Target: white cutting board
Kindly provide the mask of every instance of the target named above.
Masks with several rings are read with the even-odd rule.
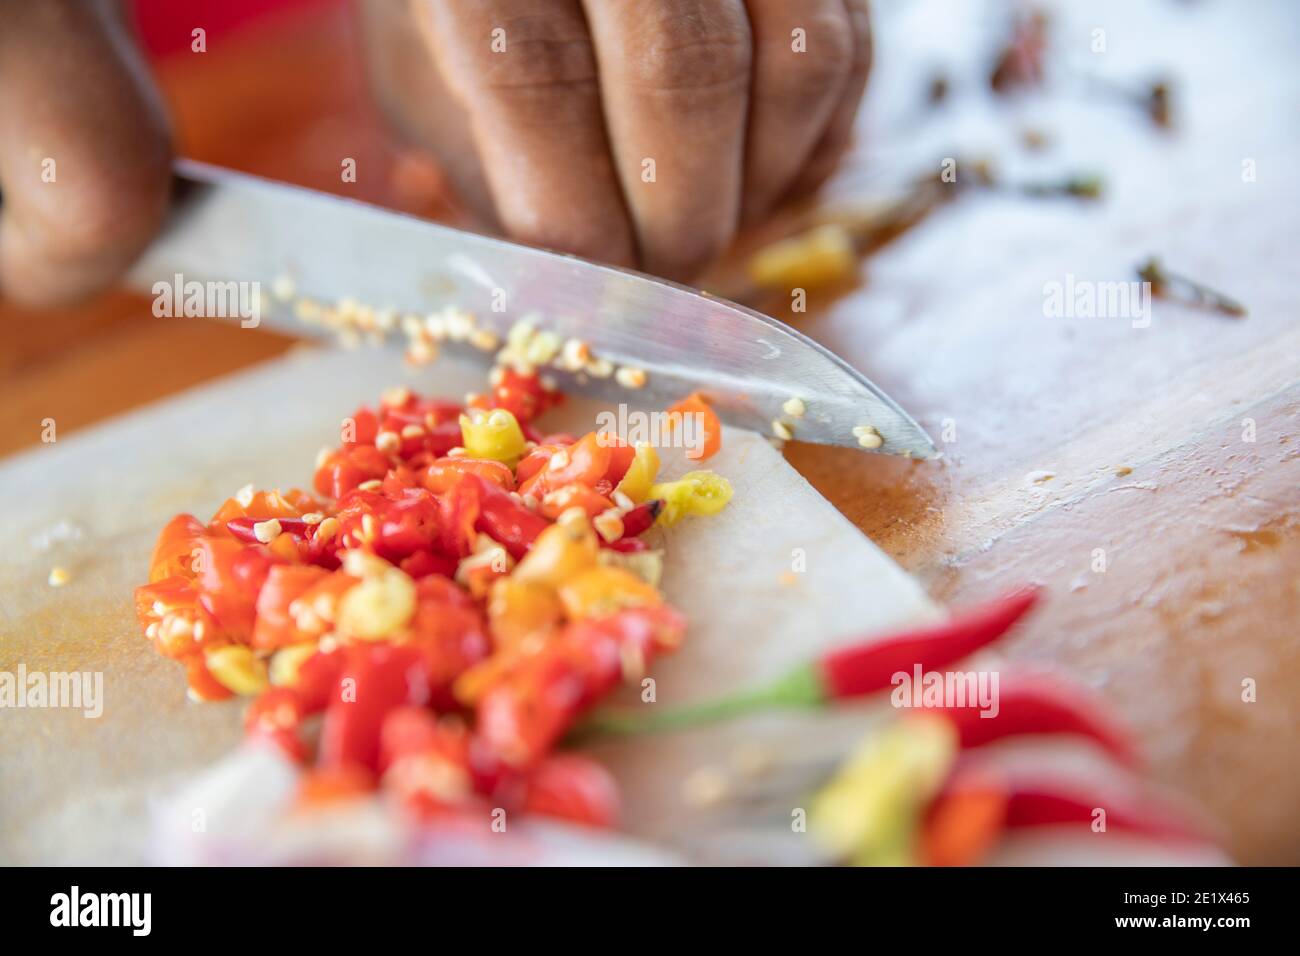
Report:
[[[337,441],[339,420],[395,383],[453,398],[483,387],[483,371],[448,360],[422,370],[410,370],[392,353],[307,349],[9,460],[0,465],[0,514],[6,545],[0,552],[0,671],[90,671],[103,673],[103,714],[95,720],[69,710],[0,709],[0,863],[144,862],[149,801],[173,791],[188,775],[230,751],[240,739],[241,703],[190,704],[179,665],[157,656],[141,633],[132,611],[131,588],[144,581],[153,540],[166,519],[183,510],[206,520],[222,500],[250,481],[259,487],[309,486],[316,451]],[[658,705],[677,703],[772,676],[821,649],[859,634],[939,616],[918,585],[826,502],[759,435],[729,431],[722,452],[707,464],[735,485],[735,499],[718,517],[686,521],[664,534],[667,550],[664,589],[691,622],[685,647],[652,667]],[[598,748],[624,784],[629,832],[703,860],[763,859],[767,853],[749,821],[700,807],[684,797],[684,780],[702,767],[723,767],[754,741],[790,758],[841,751],[866,730],[871,714],[857,710],[830,717],[784,715]],[[592,427],[595,405],[576,403],[546,422],[577,431]],[[60,589],[46,584],[52,565],[68,567],[72,581]],[[776,843],[791,832],[788,813],[770,822]],[[798,551],[805,571],[791,574]]]

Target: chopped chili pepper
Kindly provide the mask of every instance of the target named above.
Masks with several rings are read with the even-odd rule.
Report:
[[[660,463],[659,455],[654,446],[647,443],[640,443],[635,448],[632,460],[621,479],[616,486],[615,490],[625,495],[634,502],[641,502],[645,500],[658,474]]]
[[[383,478],[391,466],[389,458],[372,445],[357,444],[344,446],[328,454],[316,471],[313,484],[318,493],[337,499],[366,481]]]
[[[613,551],[624,553],[639,553],[649,550],[649,546],[644,540],[625,536],[615,541],[606,543],[602,542],[603,546]]]
[[[385,717],[397,707],[410,704],[423,705],[430,700],[425,658],[417,648],[383,643],[374,644],[366,643],[347,647],[335,692],[326,710],[320,741],[319,766],[333,768],[355,764],[373,771],[378,769],[380,733]]]
[[[308,755],[306,744],[300,735],[301,724],[309,712],[303,695],[294,688],[272,688],[254,700],[245,714],[245,734],[252,740],[262,740],[274,744],[287,756],[296,762],[305,762]]]
[[[712,515],[718,513],[732,497],[733,489],[726,479],[710,471],[688,472],[676,481],[653,484],[649,490],[648,497],[663,500],[663,507],[659,515],[659,522],[665,525],[675,524],[682,517],[696,515]]]
[[[247,736],[274,746],[306,768],[299,804],[304,807],[386,788],[407,808],[423,815],[499,805],[591,825],[610,826],[618,819],[617,791],[605,769],[585,758],[549,752],[578,716],[681,639],[684,624],[658,593],[658,555],[639,562],[611,561],[612,553],[645,551],[641,535],[665,510],[662,499],[644,500],[657,472],[658,456],[650,446],[631,447],[611,433],[541,434],[529,421],[561,398],[537,377],[504,370],[489,395],[470,400],[470,410],[395,390],[376,409],[358,408],[337,447],[321,454],[312,482],[318,493],[243,490],[225,502],[208,525],[184,514],[163,528],[150,561],[150,583],[135,590],[137,617],[157,650],[185,665],[192,696],[211,700],[256,693],[244,717]],[[624,512],[613,501],[623,493],[639,502]],[[304,723],[323,713],[317,742]]]
[[[569,484],[547,494],[542,500],[540,510],[545,517],[555,520],[563,513],[571,508],[580,508],[590,517],[595,517],[613,507],[613,503],[608,497],[585,485],[577,484]]]
[[[695,460],[705,460],[716,454],[721,446],[721,423],[716,413],[697,391],[668,408],[669,415],[688,416],[696,416],[700,427],[700,445],[687,448],[686,457]]]
[[[526,812],[558,818],[583,825],[607,828],[616,826],[620,816],[620,799],[617,786],[609,771],[596,761],[576,754],[560,753],[545,759],[528,778],[524,808]]]
[[[256,604],[256,618],[252,631],[251,642],[254,647],[270,649],[317,638],[325,631],[326,622],[310,606],[294,605],[304,594],[330,576],[330,572],[315,566],[277,565],[270,570],[265,583],[259,592]]]
[[[160,532],[150,560],[149,581],[153,583],[175,576],[183,576],[192,580],[197,573],[192,564],[197,542],[207,533],[205,527],[195,518],[186,513],[174,517]]]
[[[424,472],[421,479],[422,485],[434,493],[444,493],[466,473],[475,474],[498,485],[507,491],[514,490],[515,478],[509,467],[501,462],[487,459],[463,458],[438,458]]]
[[[664,504],[661,499],[650,499],[639,504],[623,515],[623,539],[635,538],[651,527],[662,510]]]
[[[570,624],[563,633],[538,653],[522,660],[482,696],[477,708],[479,730],[488,746],[508,765],[519,768],[534,766],[576,719],[628,675],[637,677],[654,654],[673,650],[680,641],[684,625],[674,611],[663,607],[626,609],[608,617]]]
[[[295,804],[295,808],[300,810],[317,808],[326,805],[354,800],[367,795],[375,788],[375,777],[373,773],[354,764],[340,767],[319,767],[309,769],[300,780]]]
[[[479,499],[479,509],[475,527],[505,547],[512,557],[519,559],[523,557],[540,534],[550,526],[546,520],[531,511],[516,498],[499,487],[476,475],[471,477],[478,491]]]
[[[520,483],[520,493],[539,498],[566,485],[574,483],[584,484],[594,488],[609,470],[614,456],[613,447],[600,433],[590,432],[573,445],[554,452],[545,466]]]

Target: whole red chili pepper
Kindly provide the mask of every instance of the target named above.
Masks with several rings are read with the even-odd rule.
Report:
[[[1121,762],[1135,766],[1140,760],[1132,741],[1104,715],[1096,704],[1080,689],[1045,675],[1004,675],[1000,681],[995,700],[996,712],[982,710],[979,705],[933,708],[951,722],[957,731],[961,750],[975,748],[1007,737],[1028,734],[1056,734],[1080,736],[1093,740]]]
[[[1021,771],[1010,773],[970,766],[958,770],[926,811],[920,841],[928,863],[940,865],[969,865],[978,862],[1004,832],[1041,826],[1074,827],[1083,833],[1123,832],[1163,842],[1215,844],[1216,840],[1208,827],[1183,809],[1122,784],[1100,785],[1093,781],[1056,779],[1044,773]]]
[[[817,678],[826,699],[844,699],[865,695],[890,686],[893,675],[902,672],[911,673],[918,665],[924,673],[966,657],[998,638],[1035,605],[1039,597],[1039,589],[1026,587],[962,613],[944,622],[900,633],[881,640],[869,640],[830,652],[816,662]]]
[[[1034,587],[1019,590],[956,615],[943,622],[901,632],[881,638],[869,638],[829,652],[799,666],[770,684],[696,704],[656,712],[651,716],[602,714],[583,725],[583,732],[630,734],[683,728],[730,718],[754,711],[778,707],[815,709],[833,701],[860,697],[889,687],[895,673],[932,670],[962,659],[996,640],[1036,604],[1040,591]]]

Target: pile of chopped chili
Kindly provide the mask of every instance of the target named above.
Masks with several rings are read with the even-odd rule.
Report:
[[[686,624],[658,591],[659,556],[641,537],[652,525],[719,511],[731,496],[730,484],[710,471],[691,472],[676,481],[658,482],[659,455],[651,445],[630,446],[611,433],[542,434],[533,422],[561,399],[536,376],[503,367],[494,371],[491,390],[462,406],[396,390],[344,422],[343,443],[318,457],[312,492],[243,490],[223,504],[208,523],[180,514],[162,529],[152,557],[148,583],[135,591],[137,616],[157,651],[185,665],[191,696],[204,701],[249,696],[246,729],[305,765],[302,799],[316,801],[382,788],[418,814],[504,807],[603,826],[618,819],[617,790],[605,769],[585,756],[553,751],[573,723],[625,681],[640,679],[650,660],[679,646]],[[709,453],[717,448],[718,419],[708,418]]]

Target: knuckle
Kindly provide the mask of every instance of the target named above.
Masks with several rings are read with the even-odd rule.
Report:
[[[48,210],[32,230],[43,239],[41,244],[51,259],[67,262],[95,259],[119,258],[126,260],[141,248],[161,222],[166,201],[168,179],[165,174],[155,178],[106,176],[101,180],[81,185],[58,210]]]
[[[830,92],[847,78],[854,66],[855,46],[852,36],[842,23],[823,19],[807,24],[807,51],[792,57],[793,63],[790,69],[782,72],[787,85],[800,92],[814,94]]]
[[[484,50],[479,54],[474,74],[474,84],[480,94],[496,101],[534,107],[541,103],[559,103],[575,94],[594,93],[597,87],[597,67],[586,33],[540,17],[506,23],[507,46],[501,53]]]
[[[734,29],[702,24],[692,18],[678,17],[661,22],[628,59],[637,85],[656,90],[696,92],[717,89],[742,89],[748,84],[752,61],[752,52],[748,29],[743,24]]]

